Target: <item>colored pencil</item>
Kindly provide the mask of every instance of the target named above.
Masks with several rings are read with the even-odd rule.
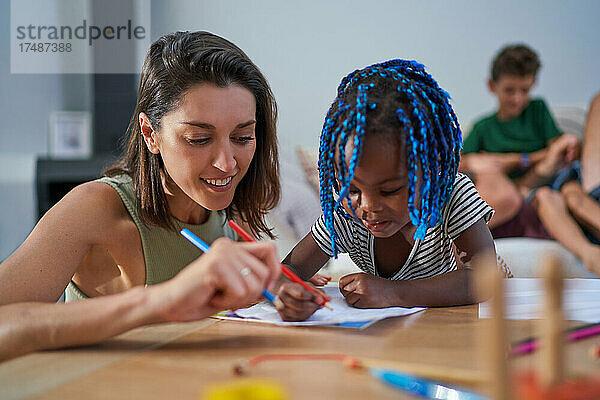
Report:
[[[370,374],[381,381],[395,388],[419,397],[431,399],[454,399],[477,400],[488,400],[488,398],[477,393],[471,391],[426,379],[395,370],[382,368],[370,368]]]
[[[594,336],[600,335],[600,323],[594,323],[576,327],[575,327],[566,331],[566,341],[575,341]],[[513,355],[519,355],[531,353],[537,349],[540,345],[539,339],[535,338],[530,338],[517,342],[511,347],[510,354]]]
[[[317,304],[331,309],[331,307],[326,304],[331,299],[326,295],[318,291],[300,278],[286,266],[283,264],[281,264],[281,270],[284,275],[289,279],[294,282],[298,283],[306,289],[312,293],[316,295],[315,300]],[[242,237],[245,241],[249,242],[253,242],[256,240],[251,236],[238,224],[234,220],[228,221],[228,225]]]
[[[203,252],[205,253],[209,251],[210,247],[207,243],[202,240],[188,229],[183,228],[180,233]],[[266,299],[274,306],[275,296],[267,290],[263,288],[262,296]]]
[[[234,365],[234,373],[237,375],[244,375],[250,372],[249,370],[257,365],[265,362],[278,361],[305,360],[338,360],[344,363],[344,365],[351,369],[365,369],[382,368],[391,369],[418,376],[427,379],[448,382],[452,382],[461,385],[483,388],[488,384],[488,374],[478,370],[472,370],[433,365],[429,365],[417,362],[411,363],[360,357],[360,358],[340,353],[291,353],[272,353],[257,355],[246,361]]]

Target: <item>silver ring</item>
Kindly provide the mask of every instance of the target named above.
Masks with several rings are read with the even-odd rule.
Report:
[[[251,270],[247,267],[243,267],[240,271],[240,274],[244,277],[248,276],[250,274]]]

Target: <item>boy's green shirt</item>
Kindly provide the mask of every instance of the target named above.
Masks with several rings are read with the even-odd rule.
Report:
[[[504,122],[497,120],[497,112],[476,122],[464,141],[462,154],[466,154],[483,151],[493,153],[531,153],[546,148],[549,140],[563,134],[558,128],[544,101],[540,99],[532,99],[528,105],[519,116],[509,121]]]

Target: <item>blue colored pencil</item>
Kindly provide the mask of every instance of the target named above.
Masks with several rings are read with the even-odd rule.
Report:
[[[209,251],[210,246],[196,235],[189,230],[185,228],[179,232],[193,244],[205,253]],[[275,296],[267,290],[263,288],[262,296],[266,299],[272,304],[273,304],[275,300]]]
[[[488,400],[488,398],[474,392],[460,388],[450,386],[398,371],[382,368],[370,368],[371,375],[388,384],[396,388],[416,396],[429,399],[449,399],[472,400]]]

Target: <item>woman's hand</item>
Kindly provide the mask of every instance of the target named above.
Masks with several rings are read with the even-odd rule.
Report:
[[[349,305],[359,308],[382,308],[394,306],[400,306],[398,293],[399,289],[399,282],[386,279],[365,273],[355,273],[344,276],[340,279],[339,284],[340,290]]]
[[[248,306],[259,298],[263,289],[272,287],[280,272],[280,267],[275,246],[271,243],[258,242],[248,243],[237,243],[225,238],[220,238],[213,243],[209,252],[201,256],[189,265],[174,278],[151,288],[158,292],[151,296],[153,303],[157,308],[162,319],[166,321],[189,321],[203,318],[225,309],[235,309]]]
[[[316,295],[307,290],[300,284],[291,282],[286,282],[281,285],[277,295],[280,302],[277,307],[279,313],[284,321],[301,321],[305,320],[313,314],[318,309],[322,307],[315,302]]]
[[[214,242],[210,251],[190,264],[171,280],[148,287],[138,286],[121,293],[61,304],[24,302],[0,306],[0,360],[11,358],[31,351],[94,343],[137,327],[160,322],[197,320],[211,315],[220,310],[247,306],[261,295],[263,288],[271,286],[280,273],[280,266],[274,245],[270,243],[237,243],[222,237]]]

